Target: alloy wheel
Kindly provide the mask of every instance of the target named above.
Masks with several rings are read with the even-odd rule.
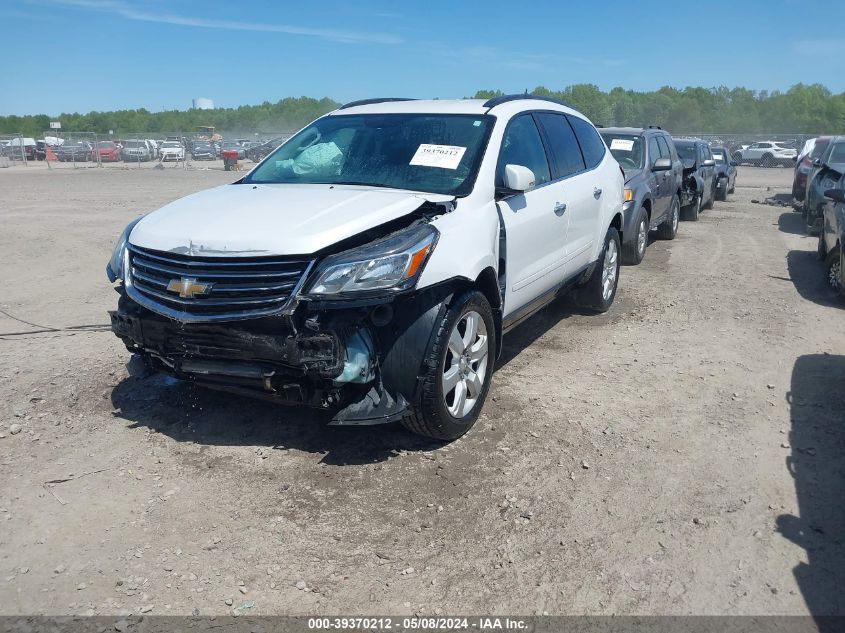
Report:
[[[648,224],[647,218],[643,217],[638,228],[637,243],[637,248],[638,256],[642,259],[646,249],[648,230],[647,226]]]
[[[618,272],[618,250],[615,240],[609,240],[607,244],[603,265],[602,276],[602,294],[604,301],[608,301],[612,295],[614,291],[616,279]]]
[[[487,371],[489,343],[487,329],[483,318],[477,311],[469,311],[456,322],[450,335],[441,381],[444,400],[447,409],[454,418],[462,418],[471,412],[481,396]]]
[[[828,267],[828,283],[831,288],[839,291],[841,283],[841,265],[840,258],[836,258],[832,264]]]

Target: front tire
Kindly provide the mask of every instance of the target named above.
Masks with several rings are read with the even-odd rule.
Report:
[[[679,223],[680,213],[680,202],[677,193],[673,198],[670,209],[669,216],[658,226],[657,233],[659,238],[665,240],[673,240],[676,236]]]
[[[822,231],[819,235],[819,238],[817,246],[817,256],[820,261],[825,261],[827,256],[826,251],[824,240],[824,235]]]
[[[724,188],[717,186],[716,191],[717,192],[716,199],[720,201],[726,201],[728,193],[729,193],[728,188],[728,181],[729,180],[725,179]]]
[[[841,269],[841,260],[838,246],[829,251],[826,258],[825,266],[826,280],[829,287],[837,293],[841,293],[843,289]]]
[[[690,221],[698,221],[701,210],[702,198],[701,194],[697,194],[692,204],[686,208],[686,219]]]
[[[602,250],[595,267],[587,281],[573,292],[576,304],[580,307],[596,313],[604,313],[612,306],[618,286],[621,259],[619,255],[620,247],[620,240],[619,233],[614,227],[610,227],[607,232]]]
[[[496,354],[495,326],[490,305],[485,296],[477,290],[469,290],[458,296],[452,301],[436,326],[437,330],[423,364],[421,375],[423,380],[419,396],[409,415],[402,419],[403,426],[414,433],[437,440],[452,441],[464,435],[476,422],[488,393]]]
[[[715,179],[711,189],[711,194],[706,205],[702,206],[702,209],[707,210],[712,210],[714,206],[715,198],[717,189]]]
[[[626,265],[637,265],[641,263],[644,257],[648,241],[649,225],[649,221],[648,216],[644,209],[640,208],[634,228],[634,237],[632,241],[623,243],[622,247],[623,261]]]
[[[770,168],[775,166],[775,162],[773,156],[770,154],[765,154],[761,159],[759,165],[765,168]]]

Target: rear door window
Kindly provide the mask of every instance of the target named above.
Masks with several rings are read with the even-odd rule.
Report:
[[[561,114],[547,113],[536,113],[536,117],[545,134],[552,166],[554,179],[563,178],[585,170],[585,162],[575,134],[565,116]]]
[[[606,148],[601,138],[598,133],[592,125],[579,117],[567,115],[569,121],[580,145],[587,169],[591,169],[595,167],[600,163],[604,156]]]

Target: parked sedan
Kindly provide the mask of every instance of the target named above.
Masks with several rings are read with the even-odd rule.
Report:
[[[845,136],[838,136],[831,139],[821,156],[813,161],[812,169],[808,177],[803,214],[805,219],[807,234],[816,235],[821,228],[823,212],[829,201],[825,196],[826,191],[835,187],[845,172]]]
[[[61,162],[75,161],[76,162],[83,162],[90,161],[92,157],[92,147],[87,141],[67,141],[54,149],[57,160]]]
[[[736,167],[737,163],[731,159],[729,150],[725,146],[710,147],[715,162],[716,174],[716,200],[726,200],[728,194],[732,194],[735,190],[737,171]]]
[[[120,161],[120,150],[113,141],[100,141],[96,143],[96,148],[94,151],[94,158],[96,158],[98,154],[100,162],[116,162]]]
[[[191,151],[191,155],[194,160],[214,160],[216,157],[216,151],[213,145],[206,143],[194,143],[193,147]]]
[[[184,160],[185,156],[185,152],[181,143],[174,141],[166,141],[160,144],[160,153],[161,161],[176,160]]]
[[[805,202],[808,176],[813,169],[813,162],[822,155],[832,139],[830,136],[822,136],[808,141],[798,158],[794,173],[792,192],[795,206],[797,210],[802,210]]]
[[[818,251],[819,258],[825,262],[825,278],[830,288],[845,295],[845,282],[843,261],[845,257],[842,248],[845,243],[845,187],[845,177],[839,181],[836,187],[825,191],[825,196],[831,202],[824,207],[822,226],[819,236]]]

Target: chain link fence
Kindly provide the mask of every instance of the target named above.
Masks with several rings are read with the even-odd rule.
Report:
[[[246,163],[243,167],[248,168],[262,160],[295,133],[287,131],[215,134],[211,137],[177,131],[170,133],[126,132],[103,134],[91,132],[79,132],[51,129],[44,131],[39,139],[28,138],[20,134],[0,135],[0,168],[37,163],[49,169],[132,168],[136,169],[172,167],[186,169],[223,169],[222,151],[236,150],[238,162]]]
[[[739,163],[757,166],[774,166],[778,164],[789,166],[789,164],[754,159],[754,160],[742,158],[749,147],[758,143],[776,143],[783,147],[795,149],[799,154],[806,141],[822,135],[818,134],[740,134],[733,133],[714,134],[698,133],[700,134],[674,134],[674,138],[698,138],[704,140],[712,147],[719,146],[727,148],[732,158]]]
[[[36,143],[34,139],[28,138],[19,133],[18,134],[0,135],[0,168],[6,168],[19,165],[25,166],[31,161],[36,160]]]

